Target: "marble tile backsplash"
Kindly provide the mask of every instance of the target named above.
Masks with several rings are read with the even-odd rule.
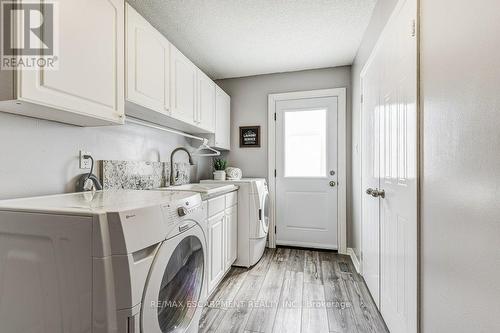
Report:
[[[170,186],[170,162],[154,162],[132,161],[123,161],[103,160],[101,163],[101,180],[104,189],[131,189],[146,190],[161,187]],[[180,163],[174,163],[174,175],[177,180],[175,185],[185,184],[190,182],[191,166],[187,163]]]

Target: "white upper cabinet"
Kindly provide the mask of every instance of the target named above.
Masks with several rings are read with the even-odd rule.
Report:
[[[197,105],[196,100],[197,92],[197,67],[176,48],[172,44],[170,56],[171,86],[171,116],[176,119],[193,125],[197,125]]]
[[[217,148],[221,149],[230,150],[230,96],[223,91],[220,87],[216,86],[216,118],[215,133],[215,137],[213,145]]]
[[[126,114],[130,116],[190,133],[215,133],[215,107],[216,100],[215,83],[201,71],[159,32],[154,28],[138,13],[127,3],[126,11]]]
[[[57,16],[59,37],[58,60],[58,69],[18,70],[2,74],[0,86],[2,90],[0,94],[3,100],[0,104],[0,110],[40,118],[83,126],[94,126],[116,124],[122,124],[124,120],[124,21],[125,12],[123,0],[66,0],[57,2],[59,12]],[[13,35],[20,35],[20,31],[13,31]]]
[[[199,127],[209,132],[215,132],[215,119],[216,97],[216,86],[214,82],[206,75],[202,71],[198,69],[197,74],[197,84],[198,82],[197,90],[198,94],[197,105],[197,116],[195,117],[195,121]]]
[[[169,84],[170,76],[169,72],[170,64],[170,44],[166,38],[149,24],[148,22],[129,5],[127,3],[126,8],[126,58],[127,62],[126,69],[126,101],[136,104],[130,107],[144,107],[162,113],[168,114],[170,106],[170,98]],[[127,114],[129,114],[128,108],[127,106]],[[133,112],[129,112],[134,116]]]
[[[219,146],[226,150],[229,146],[229,109],[228,96],[216,87],[215,83],[199,69],[136,11],[122,0],[66,0],[57,2],[57,51],[56,69],[21,69],[0,71],[0,111],[83,126],[97,126],[123,124],[125,120],[125,106],[127,115],[147,121],[191,133],[213,133],[220,131],[216,137]],[[24,43],[22,29],[14,17],[12,27],[13,45],[19,46]]]

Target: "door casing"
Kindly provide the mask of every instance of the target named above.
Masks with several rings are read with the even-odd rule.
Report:
[[[268,94],[268,177],[270,197],[271,219],[269,226],[269,247],[276,248],[276,236],[275,232],[276,220],[276,184],[275,180],[276,158],[276,128],[275,124],[276,102],[284,100],[326,97],[337,97],[338,101],[338,167],[337,171],[338,179],[338,210],[337,214],[338,228],[338,253],[347,254],[346,219],[346,199],[347,179],[346,174],[347,170],[346,157],[346,88],[334,88],[327,89],[292,92],[273,94]]]

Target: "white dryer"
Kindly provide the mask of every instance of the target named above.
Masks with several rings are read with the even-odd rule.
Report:
[[[197,305],[206,298],[205,268],[206,264],[206,242],[202,226],[204,222],[200,194],[189,192],[119,191],[92,192],[3,201],[0,202],[0,321],[4,332],[64,333],[68,332],[117,333],[134,333],[197,332],[202,308]]]
[[[217,181],[213,180],[202,180],[201,183],[207,183],[234,184],[239,186],[238,197],[238,249],[237,260],[233,265],[246,267],[250,267],[258,262],[262,256],[265,249],[268,234],[270,210],[269,204],[269,194],[266,180],[262,178],[244,178],[240,180]]]

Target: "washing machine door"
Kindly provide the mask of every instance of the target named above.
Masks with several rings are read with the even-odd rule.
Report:
[[[261,231],[262,237],[267,235],[269,227],[270,215],[270,203],[269,194],[266,190],[262,195],[261,201],[260,222]]]
[[[201,302],[204,277],[205,256],[206,250],[202,229],[197,225],[190,229],[164,242],[159,249],[151,269],[145,289],[141,312],[142,312],[141,321],[142,332],[148,333],[187,332],[197,332],[202,306],[197,303]]]

